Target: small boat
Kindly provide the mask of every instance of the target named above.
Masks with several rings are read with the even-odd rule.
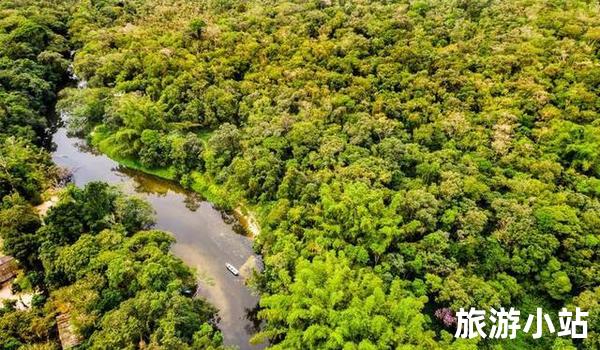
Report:
[[[228,263],[226,263],[226,267],[233,275],[237,276],[239,275],[239,271],[232,265]]]

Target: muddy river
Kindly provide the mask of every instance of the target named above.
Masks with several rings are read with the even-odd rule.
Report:
[[[65,127],[60,127],[52,137],[56,147],[52,156],[56,163],[71,170],[74,183],[80,186],[92,181],[102,181],[119,186],[126,192],[140,196],[151,203],[156,213],[156,228],[171,232],[178,242],[172,248],[173,253],[198,272],[199,286],[198,293],[206,298],[219,309],[219,327],[223,331],[225,344],[237,346],[241,349],[260,349],[265,347],[249,345],[249,338],[256,332],[257,323],[253,321],[258,299],[244,284],[244,276],[247,267],[259,259],[253,252],[251,239],[235,232],[231,224],[227,223],[219,210],[215,209],[209,202],[203,201],[196,195],[185,190],[176,184],[133,170],[125,168],[104,155],[91,151],[81,139],[68,137]],[[225,263],[230,263],[242,271],[241,276],[234,276],[225,267]]]

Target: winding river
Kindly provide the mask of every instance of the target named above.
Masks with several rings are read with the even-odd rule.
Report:
[[[53,141],[56,146],[52,156],[55,163],[70,170],[73,182],[80,186],[92,181],[103,181],[121,187],[125,192],[138,195],[151,203],[156,213],[156,227],[172,233],[177,241],[172,249],[173,253],[198,272],[199,288],[197,292],[219,309],[219,327],[224,335],[224,343],[244,349],[262,349],[265,345],[249,345],[249,339],[257,330],[258,324],[253,320],[258,300],[244,284],[244,267],[240,276],[233,276],[224,265],[229,262],[238,268],[249,265],[260,260],[252,251],[252,242],[249,238],[236,233],[231,224],[226,223],[221,212],[215,209],[210,203],[201,200],[194,194],[171,182],[124,167],[107,157],[90,150],[81,139],[69,137],[64,127],[59,127],[53,137]]]

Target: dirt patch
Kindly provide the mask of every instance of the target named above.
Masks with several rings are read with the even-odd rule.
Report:
[[[256,271],[257,273],[261,271],[262,267],[260,261],[254,256],[250,256],[246,261],[240,268],[240,275],[246,280],[252,277],[253,276],[253,272]]]
[[[5,283],[0,289],[0,303],[5,300],[16,300],[16,306],[15,304],[16,309],[21,310],[30,309],[33,296],[33,293],[21,293],[13,294],[11,289],[12,285],[11,283]]]
[[[48,200],[37,206],[35,208],[40,216],[45,216],[50,208],[58,203],[59,199],[60,198],[56,195],[52,195]]]
[[[251,212],[245,213],[242,207],[238,207],[234,209],[234,214],[240,224],[244,229],[251,237],[257,237],[260,233],[260,227],[256,218]]]

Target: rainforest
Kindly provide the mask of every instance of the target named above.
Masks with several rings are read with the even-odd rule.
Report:
[[[0,266],[1,284],[12,297],[0,303],[0,350],[101,349],[515,349],[600,350],[600,2],[594,0],[4,0],[0,1],[0,258],[11,262]],[[546,326],[539,339],[521,329],[514,339],[456,338],[459,309],[498,310],[502,307],[521,310],[521,323],[542,308],[559,331],[561,309],[586,311],[587,333],[583,338],[564,337]],[[140,188],[142,180],[169,188],[156,198]],[[79,164],[70,164],[64,143],[67,138],[73,152],[88,153]],[[158,200],[177,192],[190,210]],[[240,277],[229,273],[220,259],[240,265]],[[124,177],[134,179],[133,192],[118,184]],[[219,211],[226,222],[208,225],[218,216]],[[95,175],[113,172],[120,180]]]

